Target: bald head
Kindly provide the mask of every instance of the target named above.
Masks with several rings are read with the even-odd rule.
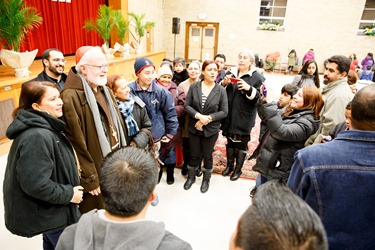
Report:
[[[352,101],[351,107],[352,111],[351,125],[352,129],[360,130],[375,131],[375,84],[364,87],[358,91],[354,97]]]

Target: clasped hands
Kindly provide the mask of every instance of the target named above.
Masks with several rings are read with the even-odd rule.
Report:
[[[211,121],[212,123],[212,117],[209,115],[204,115],[197,113],[195,117],[195,118],[199,120],[196,122],[195,127],[196,129],[201,131],[203,130],[203,126],[204,126],[210,123]]]

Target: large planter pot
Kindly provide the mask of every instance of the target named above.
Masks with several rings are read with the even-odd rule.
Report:
[[[14,69],[14,73],[16,77],[20,78],[29,76],[30,72],[28,69],[29,67],[33,62],[35,58],[38,51],[38,49],[34,50],[30,52],[26,51],[27,52],[17,52],[9,50],[3,49],[0,52],[0,56],[2,64],[6,66],[8,66]]]

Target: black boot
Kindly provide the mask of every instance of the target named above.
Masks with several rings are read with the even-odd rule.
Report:
[[[233,173],[230,178],[230,180],[234,181],[238,179],[241,175],[242,173],[242,169],[245,159],[246,159],[247,151],[243,150],[238,150],[238,152],[236,158],[236,167]]]
[[[207,192],[209,188],[209,184],[211,176],[212,170],[210,169],[203,169],[203,179],[200,190],[202,194]]]
[[[168,185],[172,185],[174,182],[174,170],[175,164],[166,164],[167,172],[167,183]]]
[[[184,185],[184,189],[187,190],[189,190],[191,187],[193,183],[195,183],[196,178],[196,174],[197,170],[198,167],[194,167],[188,166],[188,177]]]
[[[198,177],[202,176],[201,164],[200,164],[197,169],[196,177],[197,176]]]
[[[188,172],[187,164],[184,163],[181,170],[181,174],[184,176],[186,176]]]
[[[159,164],[161,165],[159,165],[160,167],[158,179],[158,183],[159,185],[163,172],[163,165]]]
[[[234,170],[234,166],[235,156],[237,150],[234,148],[226,147],[226,151],[227,163],[225,170],[222,173],[223,176],[228,176]]]

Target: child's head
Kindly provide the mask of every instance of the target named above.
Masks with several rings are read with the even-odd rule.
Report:
[[[371,70],[371,66],[367,65],[366,68],[367,70]]]
[[[351,125],[351,100],[346,106],[345,112],[345,116],[346,128],[349,129],[350,129]]]
[[[291,101],[293,97],[297,92],[298,91],[298,87],[295,85],[290,83],[284,85],[281,90],[281,94],[279,98],[279,102],[278,102],[281,107],[285,107]]]
[[[178,57],[173,60],[173,68],[175,72],[179,73],[183,71],[186,67],[186,64],[184,59],[179,57]]]

